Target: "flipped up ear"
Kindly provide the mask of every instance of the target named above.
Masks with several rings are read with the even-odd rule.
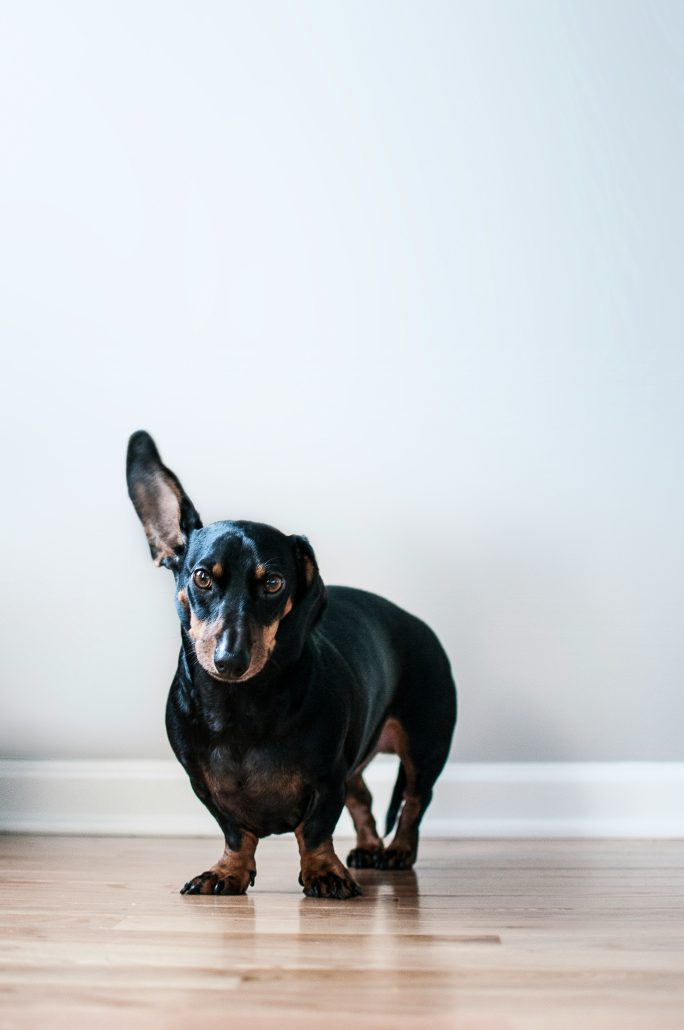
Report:
[[[293,546],[297,567],[297,584],[293,598],[293,607],[287,616],[282,619],[278,630],[276,650],[274,656],[275,663],[282,666],[296,660],[302,652],[307,636],[321,617],[327,604],[325,587],[319,572],[314,552],[306,537],[293,535],[289,538]]]
[[[141,429],[130,437],[127,455],[127,479],[129,495],[144,529],[155,564],[174,569],[178,567],[190,533],[202,526],[200,516],[185,493],[177,477],[162,464],[159,453],[151,436]]]

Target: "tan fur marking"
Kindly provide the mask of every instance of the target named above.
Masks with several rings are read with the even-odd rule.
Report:
[[[301,772],[295,769],[284,769],[242,768],[233,776],[227,776],[220,766],[215,768],[209,763],[202,766],[204,780],[213,800],[218,806],[233,812],[239,824],[248,820],[251,812],[263,805],[270,806],[277,797],[280,803],[296,805],[304,790],[304,782]]]
[[[187,592],[182,588],[177,595],[179,603],[189,612],[190,611],[189,600],[188,602]]]
[[[223,575],[223,568],[221,563],[215,563],[212,567],[212,574],[215,579],[220,579]]]
[[[235,889],[232,893],[244,892],[254,881],[256,874],[255,852],[258,842],[257,836],[247,831],[243,831],[240,846],[237,851],[232,851],[226,846],[223,854],[216,864],[212,866],[209,872],[214,873],[219,879],[224,880],[230,879],[234,885]],[[200,893],[208,893],[213,891],[213,882],[207,881],[207,890],[201,890]]]
[[[211,622],[202,622],[191,609],[189,634],[195,645],[195,652],[202,667],[212,675],[219,678],[214,662],[214,654],[218,641],[217,639],[223,629],[222,619]],[[292,600],[288,598],[282,616],[266,627],[259,627],[252,646],[250,664],[243,676],[230,682],[243,682],[258,674],[266,665],[275,649],[277,632],[281,621],[292,609]]]
[[[393,850],[415,852],[417,845],[417,837],[416,828],[420,812],[420,799],[404,792],[404,803],[402,807],[396,832],[390,846]]]
[[[210,622],[199,620],[195,612],[190,610],[190,624],[188,632],[195,646],[195,652],[200,663],[206,671],[215,676],[218,674],[214,663],[214,654],[217,644],[217,638],[222,628],[222,620],[217,620]]]
[[[274,786],[278,793],[285,795],[290,795],[298,793],[302,789],[303,783],[302,773],[297,770],[282,771],[278,774],[270,781]]]
[[[371,810],[372,797],[360,773],[350,778],[347,783],[347,791],[345,799],[345,804],[351,816],[357,835],[357,848],[376,850],[383,848],[383,843],[377,831],[376,823]]]
[[[265,578],[267,571],[266,567],[261,564],[256,566],[255,571],[255,578],[258,580]]]
[[[390,850],[415,852],[418,844],[417,826],[420,813],[420,800],[416,794],[416,769],[410,754],[408,736],[400,721],[390,717],[383,726],[376,749],[382,753],[395,753],[400,757],[406,776],[406,785],[403,796],[404,802],[400,814],[394,839],[389,846]]]
[[[392,753],[397,754],[404,762],[408,757],[409,751],[407,735],[400,721],[390,716],[383,725],[376,747],[376,751],[387,754]]]
[[[263,628],[262,635],[262,646],[265,652],[270,655],[275,647],[276,636],[280,621],[277,618],[273,623]]]
[[[302,879],[305,885],[314,877],[333,873],[343,879],[349,879],[349,873],[334,851],[332,840],[328,840],[316,848],[308,850],[304,841],[303,830],[301,824],[294,830],[298,842],[300,853]]]
[[[253,863],[255,852],[258,842],[258,838],[253,834],[247,831],[243,831],[242,838],[238,851],[232,851],[226,847],[223,855],[218,864],[232,871],[236,871],[244,867],[246,864]]]
[[[251,678],[264,668],[275,649],[277,632],[281,621],[292,609],[292,599],[288,598],[282,615],[269,625],[265,627],[260,627],[260,636],[255,642],[252,649],[252,658],[249,668],[241,680]]]

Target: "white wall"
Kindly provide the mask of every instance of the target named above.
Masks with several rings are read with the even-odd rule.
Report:
[[[431,621],[446,643],[461,690],[462,717],[454,755],[465,760],[682,759],[684,636],[682,632],[682,503],[684,7],[677,3],[80,3],[4,5],[0,19],[2,444],[3,448],[2,755],[35,758],[166,756],[162,711],[178,645],[170,575],[154,568],[125,490],[122,461],[128,432],[148,427],[206,519],[249,517],[311,536],[327,581],[356,584],[388,595]]]

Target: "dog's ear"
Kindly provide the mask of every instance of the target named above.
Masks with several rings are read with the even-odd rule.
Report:
[[[190,533],[202,526],[200,517],[174,473],[164,466],[152,437],[147,432],[140,430],[130,437],[127,454],[127,479],[129,495],[144,529],[155,564],[174,569],[179,567]]]
[[[278,643],[274,656],[276,663],[280,665],[288,664],[296,660],[302,652],[307,636],[321,617],[327,604],[325,587],[319,571],[314,552],[306,537],[300,536],[290,536],[290,541],[293,547],[297,568],[297,583],[293,597],[293,607],[286,617],[281,621],[277,638]]]

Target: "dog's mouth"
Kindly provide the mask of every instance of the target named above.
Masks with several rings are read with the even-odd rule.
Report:
[[[256,673],[251,671],[251,665],[245,673],[239,676],[219,673],[217,669],[205,669],[213,678],[219,682],[229,684],[239,684],[247,681],[253,678]]]
[[[216,667],[213,661],[202,660],[202,656],[197,653],[197,648],[195,648],[195,653],[200,666],[215,680],[221,683],[228,684],[240,684],[248,682],[261,672],[268,662],[270,658],[270,654],[260,655],[252,655],[248,667],[242,674],[238,675],[232,674],[228,672],[220,672]]]

